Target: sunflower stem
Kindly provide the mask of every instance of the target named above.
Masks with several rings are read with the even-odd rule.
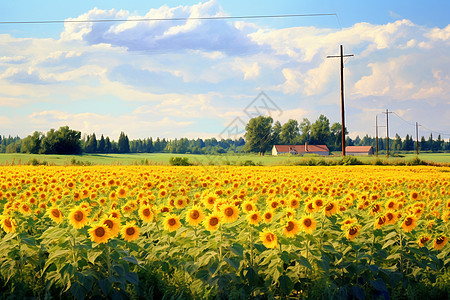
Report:
[[[250,266],[253,267],[253,239],[252,228],[250,224],[248,225],[249,227],[249,233],[250,249]]]
[[[373,236],[371,248],[369,264],[368,265],[370,266],[372,262],[372,260],[374,256],[374,248],[376,236],[374,233]]]

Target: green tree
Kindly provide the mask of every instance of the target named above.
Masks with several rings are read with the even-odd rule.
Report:
[[[41,147],[42,133],[36,131],[31,135],[27,136],[26,138],[22,140],[22,146],[21,151],[25,153],[38,154],[40,151]]]
[[[319,117],[311,126],[311,144],[327,144],[331,136],[330,126],[330,122],[326,116],[322,114]]]
[[[109,137],[107,136],[105,140],[105,151],[103,152],[107,153],[111,153],[112,151],[112,144]]]
[[[280,135],[281,143],[287,145],[293,145],[299,142],[300,137],[299,130],[299,125],[297,121],[293,119],[289,119],[282,127],[282,129]]]
[[[272,132],[272,144],[275,145],[279,145],[281,142],[280,133],[281,135],[282,127],[279,121],[276,121],[273,127]]]
[[[342,127],[340,123],[336,122],[331,126],[330,132],[331,136],[330,137],[330,146],[331,144],[334,151],[338,151],[342,149]]]
[[[303,118],[301,123],[299,125],[299,129],[301,133],[300,138],[300,143],[310,142],[311,132],[311,123],[307,118]]]
[[[97,148],[97,152],[100,153],[105,153],[106,142],[104,137],[102,133],[100,140],[98,141]]]
[[[125,132],[121,132],[119,138],[117,148],[118,146],[118,153],[129,153],[130,151],[130,146],[128,137],[123,133]]]
[[[88,138],[88,139],[85,146],[85,152],[88,153],[96,153],[97,151],[97,141],[95,133]]]
[[[45,154],[79,154],[82,152],[81,141],[81,132],[69,129],[69,126],[63,126],[57,130],[51,129],[41,141],[41,152]]]
[[[247,151],[254,152],[258,152],[259,155],[264,155],[264,152],[270,149],[271,145],[272,137],[272,127],[273,119],[270,117],[259,116],[249,120],[248,124],[246,126],[246,132],[244,136],[246,140],[245,149]]]

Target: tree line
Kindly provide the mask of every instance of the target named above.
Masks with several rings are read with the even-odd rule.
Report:
[[[297,120],[291,119],[282,125],[278,120],[274,123],[272,117],[261,116],[251,119],[246,126],[245,140],[246,144],[243,151],[250,152],[256,152],[262,155],[266,152],[271,150],[273,145],[302,145],[307,142],[312,145],[326,145],[332,151],[340,151],[342,148],[342,128],[341,124],[337,122],[330,125],[330,122],[326,116],[320,115],[316,121],[312,123],[307,118],[303,118],[299,124]],[[419,145],[420,151],[430,151],[435,152],[450,151],[450,140],[446,143],[439,134],[435,141],[431,133],[427,141],[422,135]],[[389,148],[392,152],[407,151],[412,151],[416,149],[416,143],[409,134],[403,140],[397,133],[394,138],[389,139]],[[361,139],[358,135],[354,140],[347,136],[345,145],[349,146],[371,146],[376,150],[376,139],[367,135]],[[378,138],[378,151],[386,150],[386,139]]]
[[[256,152],[262,154],[271,150],[273,145],[300,145],[306,142],[312,145],[326,145],[332,151],[341,151],[341,124],[336,122],[330,125],[330,122],[326,116],[321,115],[313,122],[306,118],[302,119],[300,123],[292,118],[282,125],[279,121],[274,122],[271,117],[260,116],[249,120],[246,126],[244,138],[218,140],[214,138],[204,139],[199,138],[195,139],[182,138],[171,140],[159,137],[154,140],[151,138],[130,140],[125,133],[121,131],[117,142],[102,134],[99,139],[95,133],[88,135],[82,136],[81,132],[71,129],[67,126],[60,127],[58,130],[52,129],[45,134],[37,131],[25,138],[0,136],[0,153],[60,154],[103,153],[158,153],[163,152],[184,154],[188,153],[197,154],[215,154],[249,152]],[[419,150],[437,152],[450,151],[450,140],[445,142],[439,134],[436,140],[431,133],[427,140],[423,135],[419,142]],[[416,142],[409,134],[403,140],[397,133],[389,142],[389,149],[394,152],[415,150]],[[346,136],[346,146],[371,146],[376,148],[375,139],[367,135],[362,138],[358,136],[354,139]],[[378,138],[378,151],[386,150],[386,139]]]

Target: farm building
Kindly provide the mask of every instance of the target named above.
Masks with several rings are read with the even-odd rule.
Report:
[[[374,150],[372,146],[347,146],[346,149],[346,155],[352,155],[350,156],[361,155],[372,155],[374,154]]]
[[[310,145],[306,142],[305,145],[274,145],[272,149],[272,155],[285,154],[301,155],[308,154],[316,154],[324,156],[328,156],[330,152],[327,146],[325,145]]]

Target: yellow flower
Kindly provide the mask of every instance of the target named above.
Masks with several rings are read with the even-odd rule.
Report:
[[[254,225],[258,225],[259,223],[262,219],[259,213],[260,212],[253,212],[247,215],[247,219],[249,223],[250,224]]]
[[[15,232],[15,229],[17,225],[14,219],[8,216],[1,216],[0,219],[1,225],[0,225],[2,228],[6,233],[10,233]]]
[[[69,223],[76,228],[79,229],[83,228],[88,222],[89,221],[87,217],[87,211],[78,207],[74,207],[70,212],[68,217],[69,219]]]
[[[91,238],[91,241],[101,244],[101,243],[105,243],[109,240],[110,236],[110,231],[108,227],[106,225],[102,224],[98,224],[90,228],[88,231]]]
[[[196,226],[200,224],[203,220],[204,219],[204,215],[202,211],[198,206],[195,205],[187,212],[186,217],[186,221],[192,226]]]
[[[260,233],[260,239],[263,243],[263,245],[267,248],[275,248],[278,246],[277,237],[273,232],[264,230],[264,231]]]
[[[289,219],[286,224],[284,228],[284,235],[287,237],[294,237],[300,230],[300,225],[298,221],[294,219]]]
[[[313,218],[308,216],[304,216],[300,221],[300,226],[303,231],[311,235],[316,228],[316,223]]]
[[[239,215],[239,211],[237,207],[235,205],[231,204],[227,204],[222,207],[221,208],[222,212],[223,220],[225,223],[231,223],[237,220]]]
[[[205,219],[203,223],[206,229],[210,231],[213,231],[218,229],[220,222],[220,216],[217,214],[211,214]]]
[[[154,215],[151,206],[145,205],[147,206],[141,206],[141,208],[139,210],[139,215],[140,219],[144,221],[145,222],[152,222],[154,218]]]
[[[55,223],[60,224],[63,220],[63,215],[61,211],[58,208],[54,207],[52,208],[50,208],[47,212],[48,215]]]
[[[426,243],[430,240],[430,237],[426,236],[421,236],[418,241],[418,243],[420,247],[424,247]]]
[[[359,234],[360,230],[360,226],[355,224],[352,224],[347,230],[346,234],[346,238],[351,241]]]
[[[337,212],[338,206],[333,202],[329,202],[326,206],[325,204],[324,213],[327,217],[329,217],[333,214]]]
[[[410,232],[415,228],[417,224],[416,223],[417,219],[416,216],[412,215],[408,215],[404,220],[401,226],[406,232]]]
[[[436,250],[440,250],[443,249],[443,248],[448,241],[448,238],[444,236],[439,236],[441,237],[436,238],[434,242],[433,246]]]
[[[112,217],[107,217],[102,219],[100,222],[100,224],[102,224],[106,226],[110,231],[110,237],[117,237],[120,231],[120,223],[118,218],[115,218],[111,216]]]
[[[266,211],[268,212],[265,212],[263,216],[264,220],[265,223],[269,223],[271,222],[273,217],[273,213],[270,211]]]
[[[170,232],[176,231],[177,229],[181,227],[181,223],[178,216],[172,214],[168,214],[170,215],[167,215],[164,221],[164,228]]]
[[[139,236],[139,227],[136,226],[134,221],[130,222],[127,222],[125,226],[122,227],[121,231],[121,235],[125,241],[131,241],[136,240]]]
[[[247,200],[247,201],[244,202],[241,207],[242,208],[244,212],[248,213],[252,211],[256,211],[257,209],[255,205],[252,201]]]
[[[381,229],[382,227],[383,226],[387,224],[386,222],[386,218],[385,216],[381,216],[377,218],[376,219],[374,225],[375,228],[377,229]]]

